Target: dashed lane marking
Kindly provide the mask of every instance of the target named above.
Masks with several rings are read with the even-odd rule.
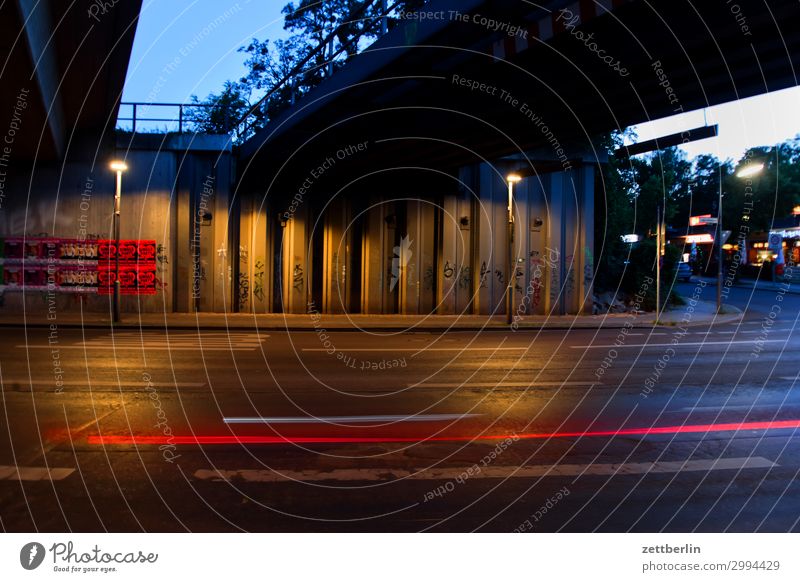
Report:
[[[607,348],[619,349],[617,348],[650,347],[670,347],[697,346],[722,345],[753,344],[757,339],[752,340],[730,341],[715,341],[693,342],[663,343],[633,344],[622,344],[618,345],[614,344],[578,345],[568,347],[574,349]],[[772,343],[781,342],[786,343],[789,339],[773,339],[771,340],[762,340],[763,343]]]
[[[305,417],[227,417],[223,418],[224,423],[229,424],[310,424],[323,423],[327,424],[344,423],[418,422],[431,421],[443,421],[465,419],[480,416],[480,414],[420,414],[416,415],[373,415],[351,416]]]
[[[17,481],[57,481],[65,479],[70,475],[75,472],[75,468],[58,468],[36,467],[24,467],[6,466],[0,465],[0,480]]]
[[[500,478],[525,478],[631,475],[725,470],[770,469],[779,465],[763,457],[739,457],[713,459],[676,461],[665,461],[638,463],[578,464],[511,466],[464,467],[416,469],[375,468],[319,470],[311,469],[299,470],[273,470],[241,469],[237,470],[203,469],[195,471],[194,477],[201,480],[228,482],[234,480],[242,480],[248,482],[275,482],[298,481],[308,482],[325,481],[386,481],[403,479],[422,480],[451,480],[469,475],[469,479]]]

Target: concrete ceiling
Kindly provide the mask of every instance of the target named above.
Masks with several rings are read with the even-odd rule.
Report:
[[[68,155],[78,141],[88,140],[99,145],[115,127],[119,100],[122,92],[142,0],[127,0],[113,4],[109,2],[105,11],[94,0],[12,0],[0,3],[0,80],[3,88],[0,92],[0,133],[4,133],[11,122],[18,95],[24,89],[30,92],[30,100],[19,122],[21,128],[14,138],[13,157],[20,160],[52,160]]]
[[[241,171],[250,186],[261,189],[276,177],[290,186],[309,166],[350,142],[369,140],[374,145],[352,165],[354,174],[395,165],[423,166],[451,170],[458,165],[518,153],[522,150],[554,148],[553,137],[570,154],[591,150],[593,136],[648,120],[797,85],[800,60],[800,4],[795,0],[739,0],[737,14],[726,3],[679,0],[610,0],[583,2],[543,2],[544,9],[520,0],[463,0],[459,2],[432,0],[427,10],[446,12],[446,19],[407,23],[396,28],[241,147]],[[474,22],[479,16],[532,30],[527,42],[517,41]],[[556,16],[564,6],[585,16],[574,29],[565,28]],[[452,81],[455,74],[497,88],[496,92],[470,90]],[[597,49],[619,61],[628,74],[623,75],[598,57]],[[450,18],[448,10],[459,10],[469,21]],[[505,89],[517,103],[500,98]],[[552,23],[552,36],[543,30]]]

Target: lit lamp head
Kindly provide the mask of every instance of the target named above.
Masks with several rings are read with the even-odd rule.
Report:
[[[736,176],[740,178],[745,178],[753,176],[760,173],[764,168],[764,163],[752,163],[748,164],[736,173]]]
[[[110,170],[117,172],[125,172],[128,168],[127,164],[123,161],[115,160],[110,163]]]
[[[522,180],[522,177],[518,174],[514,173],[510,173],[506,178],[509,183],[516,183]]]

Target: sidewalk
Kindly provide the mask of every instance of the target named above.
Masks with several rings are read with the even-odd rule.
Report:
[[[790,281],[786,282],[780,281],[775,282],[750,279],[740,279],[732,285],[734,287],[759,290],[760,291],[771,291],[776,292],[781,290],[785,293],[800,294],[800,281]],[[704,281],[710,285],[716,286],[717,282],[717,278],[705,277],[693,277],[692,280],[699,279]]]
[[[311,331],[324,329],[331,331],[357,331],[362,330],[396,332],[409,331],[510,330],[503,315],[495,316],[466,315],[460,316],[435,315],[421,316],[387,315],[339,315],[277,314],[144,313],[140,314],[123,314],[122,321],[115,328],[134,329],[160,329],[164,330],[215,329],[277,331]],[[518,320],[516,328],[529,330],[546,329],[610,329],[626,327],[649,328],[654,327],[654,313],[635,314],[618,314],[575,316],[525,316]],[[109,314],[92,313],[86,314],[60,313],[55,321],[50,321],[43,315],[29,315],[26,322],[18,315],[0,314],[0,327],[48,327],[53,323],[59,328],[111,328]],[[688,326],[737,322],[742,316],[741,310],[726,305],[726,313],[715,317],[715,304],[708,302],[699,302],[694,306]],[[688,304],[662,313],[660,325],[674,326],[688,316]]]

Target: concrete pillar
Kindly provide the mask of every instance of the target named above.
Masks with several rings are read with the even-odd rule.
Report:
[[[593,302],[594,247],[594,186],[595,178],[593,165],[587,164],[579,169],[581,179],[580,184],[580,227],[579,244],[582,250],[579,254],[581,259],[579,273],[583,275],[579,277],[580,285],[580,312],[584,314],[592,314]]]
[[[308,213],[306,205],[300,205],[293,216],[287,222],[283,230],[282,245],[282,301],[284,312],[289,313],[306,313],[308,309],[308,272],[310,267],[308,259]],[[314,308],[321,312],[323,307],[318,305]]]
[[[201,283],[195,279],[193,253],[199,253],[199,237],[196,237],[193,243],[192,228],[194,221],[190,182],[191,176],[187,165],[182,165],[175,176],[174,185],[174,199],[176,232],[174,236],[175,240],[175,251],[173,255],[175,274],[175,309],[179,312],[191,312],[195,310],[195,302],[193,298],[193,288]]]
[[[436,278],[435,265],[437,233],[436,208],[435,204],[427,200],[408,200],[406,204],[406,233],[395,252],[401,272],[402,289],[400,298],[401,312],[405,314],[430,314],[434,308],[436,293]]]
[[[548,211],[545,194],[545,185],[550,179],[546,176],[536,175],[525,180],[526,212],[519,226],[521,230],[525,230],[527,245],[525,252],[525,279],[526,283],[523,298],[525,306],[525,314],[546,314],[549,308],[548,283],[550,278],[548,263]]]
[[[579,172],[574,169],[564,172],[562,195],[563,199],[563,238],[562,242],[564,273],[563,311],[567,314],[577,314],[580,302],[580,291],[579,287],[582,277],[579,268],[582,251],[579,240],[580,226],[580,210],[578,196],[580,179]]]
[[[238,261],[239,259],[236,305],[237,311],[245,313],[253,311],[252,289],[254,265],[253,250],[255,223],[253,215],[253,198],[248,195],[242,195],[239,207],[239,216]]]
[[[326,207],[323,222],[324,235],[323,250],[324,254],[322,266],[323,312],[339,314],[348,312],[351,303],[352,233],[349,216],[349,203],[339,196]],[[317,277],[317,272],[312,275]]]
[[[496,242],[505,240],[505,223],[498,224],[494,183],[499,179],[493,167],[482,163],[479,167],[478,188],[479,205],[477,212],[477,262],[479,269],[479,286],[477,292],[478,314],[499,314],[504,313],[503,293],[505,289],[505,270],[504,263],[506,255],[504,248],[505,244]]]
[[[474,187],[474,167],[461,167],[459,171],[459,188],[456,193],[444,195],[441,223],[442,236],[441,253],[438,284],[439,290],[439,314],[458,314],[471,312],[474,291],[477,287],[477,275],[474,263],[473,247],[478,230],[475,226],[474,210],[476,193]]]
[[[566,313],[564,297],[564,285],[565,273],[564,258],[565,220],[564,197],[564,173],[549,173],[548,204],[549,210],[547,218],[548,224],[548,244],[546,248],[549,279],[548,284],[549,308],[548,313],[555,315],[561,315]]]
[[[256,313],[266,313],[271,311],[272,299],[272,287],[270,274],[272,273],[271,248],[270,242],[272,238],[271,227],[268,216],[266,201],[258,196],[253,196],[251,210],[251,226],[252,224],[250,243],[251,255],[250,270],[252,274],[250,282],[251,296],[251,310]]]
[[[385,304],[386,294],[389,284],[389,271],[387,265],[387,258],[391,253],[392,245],[389,236],[386,219],[393,213],[392,206],[381,201],[379,196],[374,195],[369,198],[369,207],[363,210],[363,222],[364,226],[362,247],[361,270],[361,313],[377,314],[390,312]]]
[[[230,207],[230,165],[215,164],[213,169],[209,172],[209,176],[213,176],[214,191],[213,216],[210,227],[213,233],[214,244],[212,257],[213,311],[219,313],[233,311],[233,261],[238,259],[238,216],[231,216]]]

